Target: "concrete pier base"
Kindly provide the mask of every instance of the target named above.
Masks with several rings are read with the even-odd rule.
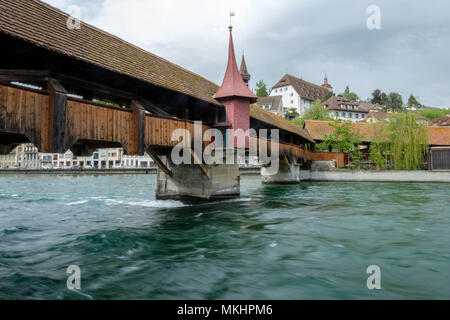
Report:
[[[159,159],[171,170],[171,175],[165,174],[162,170],[158,168],[156,198],[159,199],[170,199],[190,203],[195,203],[213,201],[240,197],[240,177],[238,164],[227,164],[207,165],[203,164],[206,174],[197,164],[189,164],[175,165],[166,157],[164,156]]]
[[[263,166],[262,165],[261,169],[262,184],[298,184],[300,181],[300,165],[294,162],[290,162],[285,158],[279,160],[279,170],[273,175],[273,170],[267,167]]]

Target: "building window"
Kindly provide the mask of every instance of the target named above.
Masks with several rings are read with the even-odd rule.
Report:
[[[345,106],[342,104],[340,105],[341,109],[345,109]]]
[[[365,119],[363,118],[365,118],[365,114],[361,114],[361,118]]]
[[[335,116],[338,117],[339,116],[339,112],[335,112]]]
[[[290,93],[290,96],[293,97],[293,93]]]
[[[359,118],[359,114],[355,114],[355,116],[358,120]]]
[[[292,100],[289,102],[292,104],[295,102]]]
[[[286,87],[285,90],[286,91],[289,89]]]

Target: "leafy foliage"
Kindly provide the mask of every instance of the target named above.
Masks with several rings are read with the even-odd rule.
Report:
[[[285,112],[285,116],[289,117],[290,118],[294,118],[299,117],[299,113],[297,112],[296,108],[290,108],[289,110]]]
[[[256,95],[259,97],[264,97],[268,96],[267,87],[263,80],[261,80],[256,83],[257,92],[256,90]]]
[[[377,104],[381,105],[382,103],[382,91],[378,89],[377,89],[372,92],[372,96],[371,103],[373,104]]]
[[[402,112],[390,115],[389,121],[381,121],[373,124],[373,138],[370,148],[370,160],[375,163],[378,170],[383,169],[387,166],[388,162],[393,163],[394,169],[399,170],[416,170],[420,169],[428,149],[428,141],[427,128],[418,122],[415,113],[407,112]]]
[[[403,101],[402,97],[399,93],[393,92],[391,92],[387,97],[387,98],[384,105],[385,105],[385,110],[391,110],[395,112],[403,111]]]
[[[422,106],[417,99],[412,93],[409,98],[407,103],[408,107],[412,108],[413,107],[418,108],[422,107]]]
[[[353,101],[359,100],[359,98],[357,94],[353,92],[350,92],[349,86],[346,86],[345,92],[337,95]]]
[[[428,108],[417,111],[419,114],[431,120],[434,119],[440,118],[446,116],[450,111],[448,110],[441,109],[435,108]]]
[[[335,95],[332,91],[329,91],[325,96],[320,99],[322,101],[320,102],[324,102],[326,101],[330,98]]]
[[[330,117],[329,112],[324,106],[322,102],[318,99],[313,103],[309,109],[307,109],[302,117],[297,117],[291,121],[295,124],[301,128],[302,128],[305,120],[332,120],[334,119]]]
[[[334,123],[329,123],[329,125],[333,127],[334,131],[330,134],[324,134],[322,139],[322,143],[316,146],[318,149],[323,150],[330,148],[330,147],[338,152],[348,152],[353,162],[355,160],[361,162],[362,156],[360,151],[359,146],[361,142],[361,137],[356,133],[352,131],[352,122],[342,122],[334,121]]]

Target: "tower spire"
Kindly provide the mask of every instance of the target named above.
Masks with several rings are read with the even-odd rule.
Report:
[[[244,82],[247,86],[247,87],[249,86],[249,82],[251,78],[251,76],[248,72],[244,55],[243,53],[240,68],[240,73],[242,78]]]
[[[325,88],[326,88],[331,91],[333,88],[328,82],[327,74],[325,72],[324,82],[321,86]]]
[[[231,97],[236,96],[234,97],[248,98],[250,103],[254,103],[257,98],[249,89],[242,78],[241,74],[237,66],[235,54],[232,33],[233,26],[229,26],[229,39],[228,58],[228,62],[226,72],[221,86],[216,93],[215,98],[217,99]],[[245,65],[245,59],[244,62]]]

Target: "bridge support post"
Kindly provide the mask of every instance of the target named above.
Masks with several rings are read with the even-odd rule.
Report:
[[[231,164],[215,164],[211,165],[203,164],[184,164],[176,165],[171,161],[169,156],[161,156],[159,158],[163,165],[158,167],[156,198],[165,200],[169,199],[192,203],[213,201],[226,199],[235,198],[240,196],[240,183],[239,166],[237,163]]]
[[[298,184],[300,181],[300,165],[294,160],[290,160],[287,156],[282,156],[279,160],[279,166],[278,170],[275,174],[272,169],[266,166],[261,166],[261,175],[263,184]]]

